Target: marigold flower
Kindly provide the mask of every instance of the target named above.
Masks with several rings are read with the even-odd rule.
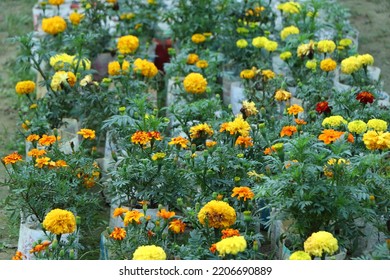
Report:
[[[7,165],[8,164],[14,164],[18,162],[18,161],[22,161],[22,157],[19,153],[15,151],[15,152],[12,153],[2,158],[3,163]]]
[[[290,255],[289,260],[312,260],[311,256],[307,253],[304,251],[296,251]]]
[[[129,209],[120,207],[119,208],[115,208],[113,214],[114,219],[116,217],[121,216],[129,211]]]
[[[199,124],[191,127],[189,133],[190,131],[190,138],[193,139],[203,138],[208,136],[212,136],[214,132],[212,128],[206,123],[202,123],[204,124]]]
[[[336,44],[331,40],[322,40],[318,42],[317,46],[317,50],[321,53],[333,53],[336,48]]]
[[[281,137],[288,136],[290,137],[291,136],[297,132],[297,127],[295,126],[284,126],[281,131],[280,134]]]
[[[216,141],[208,140],[207,139],[205,143],[207,148],[211,148],[215,146],[217,143]]]
[[[181,136],[179,136],[177,137],[171,138],[171,141],[167,144],[170,145],[175,145],[184,149],[188,148],[190,141],[187,139]]]
[[[359,120],[355,120],[348,123],[348,130],[353,133],[359,134],[363,134],[367,129],[367,124],[363,121]]]
[[[183,81],[183,85],[186,92],[196,94],[201,94],[205,92],[207,87],[207,81],[203,76],[202,74],[198,73],[191,73],[187,75]]]
[[[357,58],[362,66],[364,66],[373,65],[374,63],[374,59],[372,55],[368,54],[364,54],[362,55],[358,55]]]
[[[275,97],[274,95],[275,100],[280,101],[286,101],[290,99],[291,97],[291,93],[285,90],[281,89],[280,89],[275,92]]]
[[[327,129],[322,131],[322,132],[323,133],[318,136],[318,139],[322,141],[326,144],[330,144],[339,139],[344,133],[345,132],[338,131],[331,129]]]
[[[326,117],[322,122],[322,126],[325,127],[338,127],[344,124],[347,124],[347,121],[341,116],[339,115],[334,116]]]
[[[52,35],[56,35],[65,31],[67,27],[67,23],[66,22],[62,17],[58,16],[53,16],[55,17],[47,18],[43,18],[42,21],[42,30],[47,33]]]
[[[43,168],[44,166],[48,166],[51,160],[49,157],[38,157],[40,158],[36,158],[35,162],[36,162],[35,166],[39,168]]]
[[[91,139],[91,140],[95,139],[95,131],[90,129],[83,129],[85,128],[81,129],[81,130],[77,132],[77,134],[82,135],[84,139]]]
[[[266,155],[270,155],[274,152],[276,152],[275,148],[273,147],[268,147],[262,152]]]
[[[141,218],[145,215],[137,210],[130,210],[125,213],[124,221],[124,225],[127,226],[133,222],[140,224],[141,222]]]
[[[12,257],[12,260],[23,260],[24,256],[25,257],[23,253],[19,251],[16,251],[15,255]]]
[[[217,249],[216,248],[216,243],[213,243],[209,249],[210,252],[214,254],[215,253]]]
[[[236,146],[240,146],[246,148],[253,146],[253,141],[251,137],[247,136],[243,137],[245,136],[239,136],[236,140],[235,144]]]
[[[127,234],[125,229],[119,227],[115,227],[114,229],[109,236],[111,238],[115,240],[124,240]]]
[[[256,37],[252,39],[252,45],[257,48],[261,48],[265,47],[265,46],[269,41],[269,39],[263,36],[259,37]]]
[[[301,8],[300,4],[296,2],[290,1],[291,2],[282,3],[278,4],[277,9],[283,11],[281,12],[292,14],[296,14],[300,13]]]
[[[223,239],[216,243],[216,248],[220,256],[223,256],[231,254],[232,255],[236,255],[240,252],[244,252],[247,246],[247,242],[243,236],[233,236]]]
[[[145,246],[139,246],[135,251],[133,254],[133,260],[165,260],[166,258],[166,254],[162,248],[158,246],[152,245],[147,245]]]
[[[326,58],[320,62],[320,69],[326,72],[330,72],[335,70],[337,66],[337,62],[330,58]]]
[[[66,1],[64,0],[48,0],[48,3],[51,5],[60,5],[64,3]]]
[[[280,33],[281,38],[283,41],[289,36],[294,34],[298,34],[300,33],[299,29],[295,26],[291,25],[293,26],[290,26],[283,28],[281,32]]]
[[[241,186],[239,187],[234,187],[232,191],[233,192],[231,196],[232,197],[237,197],[238,200],[241,200],[241,197],[245,202],[247,199],[251,199],[250,200],[254,198],[254,194],[252,190],[249,187],[245,186]]]
[[[340,46],[346,47],[350,46],[353,42],[350,38],[344,38],[340,40],[339,43]]]
[[[289,51],[284,51],[286,52],[282,52],[279,57],[284,61],[285,61],[292,57],[292,53]]]
[[[317,68],[317,61],[314,59],[310,59],[312,60],[308,60],[305,65],[305,67],[309,69],[314,70]]]
[[[372,150],[381,150],[390,149],[390,133],[381,131],[370,130],[363,134],[363,141],[367,149]]]
[[[245,100],[242,103],[242,105],[241,112],[247,117],[258,114],[258,109],[257,111],[256,104],[254,102]]]
[[[236,213],[234,209],[227,203],[223,201],[212,200],[202,207],[198,214],[198,218],[199,222],[203,225],[207,225],[208,227],[219,228],[226,228],[234,224],[236,220]]]
[[[175,233],[175,234],[184,233],[186,224],[182,221],[178,219],[173,219],[169,224],[168,229]]]
[[[207,60],[200,60],[196,62],[196,67],[201,68],[199,69],[204,69],[208,67],[208,63]]]
[[[51,242],[51,241],[50,241],[47,240],[43,241],[39,244],[35,245],[29,252],[30,254],[37,253],[38,253],[45,250],[50,246]]]
[[[306,125],[307,123],[305,120],[301,119],[294,119],[295,123],[298,125]]]
[[[84,15],[76,12],[74,12],[70,14],[69,17],[70,22],[74,25],[79,25],[81,21],[84,17]]]
[[[166,155],[166,153],[160,152],[156,153],[152,155],[152,160],[155,161],[164,159]]]
[[[222,236],[221,239],[230,238],[228,237],[236,236],[240,236],[239,230],[230,228],[226,228],[228,229],[224,229],[220,232],[222,232]]]
[[[249,134],[250,128],[251,130],[249,123],[243,119],[243,117],[240,113],[234,120],[234,121],[222,124],[220,128],[220,132],[226,131],[230,133],[230,135],[236,135],[238,134],[244,137],[247,137]]]
[[[67,161],[61,160],[57,160],[55,163],[56,167],[67,167],[68,166],[66,162]]]
[[[176,213],[173,211],[167,211],[167,210],[163,208],[164,209],[162,209],[157,213],[157,217],[160,217],[164,219],[169,219],[173,217]]]
[[[272,52],[276,51],[277,47],[278,47],[278,43],[275,41],[268,40],[265,44],[264,47],[267,51]]]
[[[136,131],[131,137],[131,142],[135,144],[145,145],[150,142],[151,138],[152,139],[148,133],[149,132],[141,131]]]
[[[314,58],[313,57],[314,51],[314,43],[315,42],[311,41],[308,43],[299,45],[297,49],[297,53],[298,57],[302,58],[307,57],[310,59]]]
[[[34,157],[36,158],[41,157],[46,154],[46,151],[44,150],[40,150],[35,148],[31,150],[26,154],[30,157]]]
[[[40,136],[36,134],[30,134],[30,135],[26,137],[26,141],[31,142],[38,141],[40,138]]]
[[[237,47],[242,49],[247,47],[248,46],[248,42],[244,39],[240,39],[236,41],[236,45]]]
[[[71,87],[73,87],[75,84],[77,80],[77,79],[73,72],[59,71],[58,71],[53,75],[51,83],[51,88],[55,91],[57,91],[63,89],[63,85],[66,83]]]
[[[187,60],[187,64],[192,65],[199,61],[199,57],[198,55],[194,53],[190,53],[189,55],[188,53]]]
[[[202,34],[197,33],[197,34],[192,35],[191,39],[193,43],[198,44],[200,44],[206,41],[206,36],[205,36]]]
[[[383,120],[379,119],[370,119],[367,123],[367,127],[368,129],[372,129],[376,131],[386,131],[388,126],[387,122]]]
[[[356,100],[357,100],[361,103],[365,104],[369,103],[373,103],[374,101],[374,97],[370,92],[364,91],[362,92],[361,92],[356,96]]]
[[[39,144],[43,146],[49,146],[55,143],[58,139],[56,136],[52,135],[48,135],[44,134],[38,141]]]
[[[319,114],[326,113],[331,113],[331,107],[329,107],[329,105],[327,101],[323,101],[316,104],[316,110]]]
[[[59,209],[58,208],[52,210],[46,215],[42,224],[44,229],[45,229],[57,235],[69,233],[73,233],[75,231],[76,227],[76,219],[73,213],[67,210]]]
[[[158,74],[158,70],[154,63],[144,59],[137,58],[134,62],[134,72],[139,73],[143,76],[147,78],[152,78]]]
[[[287,111],[289,115],[297,115],[305,110],[300,106],[296,104],[291,105],[288,109],[287,107]]]
[[[151,140],[154,140],[161,141],[163,138],[160,133],[161,132],[155,131],[150,131],[148,132],[147,132],[149,137],[150,137]]]
[[[266,70],[262,70],[261,73],[262,77],[264,81],[268,81],[274,78],[275,78],[276,74],[271,70],[267,69]]]
[[[240,78],[245,79],[250,79],[254,78],[254,77],[256,73],[253,69],[246,69],[240,72]]]
[[[131,54],[135,52],[138,49],[139,45],[139,41],[138,37],[131,35],[127,35],[119,38],[117,44],[117,48],[119,52],[120,53],[124,55]]]
[[[362,65],[360,60],[355,56],[351,56],[351,57],[346,58],[341,61],[341,69],[342,73],[349,74],[351,74],[357,71],[361,68]]]
[[[24,94],[29,94],[33,92],[34,92],[36,86],[34,82],[29,80],[25,80],[27,81],[21,81],[16,84],[15,89],[16,93],[21,95]]]
[[[320,231],[312,234],[304,243],[304,251],[309,254],[313,256],[322,257],[324,253],[325,254],[332,255],[338,250],[338,242],[336,238],[334,238],[332,234],[328,232],[324,231]]]

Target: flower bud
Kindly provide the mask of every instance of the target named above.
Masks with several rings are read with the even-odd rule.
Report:
[[[81,217],[80,216],[76,216],[76,225],[79,226],[80,226],[81,222]]]
[[[60,258],[61,257],[64,257],[65,256],[65,252],[64,249],[61,249],[59,253]]]
[[[254,251],[258,251],[259,249],[259,245],[257,240],[254,240],[253,243],[253,249]]]
[[[198,201],[195,205],[195,212],[198,213],[200,209],[200,204]]]
[[[252,221],[251,211],[245,211],[243,212],[244,216],[244,220],[245,222],[249,222]]]
[[[234,181],[237,182],[238,182],[242,179],[240,177],[236,176],[235,178],[234,176]]]
[[[58,247],[58,243],[57,239],[54,239],[51,244],[51,248],[54,250]]]
[[[75,253],[73,249],[70,249],[69,251],[69,255],[70,259],[74,259],[75,257]]]
[[[183,200],[182,198],[177,198],[177,205],[181,207],[184,205]]]

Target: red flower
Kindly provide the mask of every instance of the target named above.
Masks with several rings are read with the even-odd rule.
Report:
[[[374,97],[370,92],[364,91],[362,92],[360,92],[356,97],[357,100],[361,103],[367,104],[368,103],[373,103],[374,99]]]
[[[322,102],[317,103],[316,108],[316,110],[319,114],[324,113],[331,113],[331,108],[328,103],[329,102],[324,101]]]

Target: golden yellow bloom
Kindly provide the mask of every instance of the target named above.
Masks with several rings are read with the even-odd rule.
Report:
[[[204,137],[212,136],[214,132],[212,128],[206,123],[202,123],[204,124],[199,124],[191,127],[189,133],[190,131],[190,135],[191,139],[203,138]]]
[[[36,158],[35,162],[36,162],[35,166],[39,168],[43,168],[45,166],[49,166],[51,163],[51,159],[48,157],[38,157],[40,158]]]
[[[338,242],[336,238],[334,238],[332,234],[328,232],[324,231],[318,231],[320,232],[313,233],[304,243],[304,251],[312,256],[322,257],[324,255],[322,254],[333,255],[338,249]]]
[[[359,120],[355,120],[348,123],[348,130],[353,133],[359,134],[363,134],[367,129],[367,124],[363,121]]]
[[[169,224],[168,229],[175,233],[175,234],[184,233],[186,224],[182,221],[178,219],[173,219]]]
[[[39,106],[35,103],[32,104],[28,107],[31,109],[35,109]]]
[[[81,129],[81,130],[77,132],[77,134],[82,135],[84,139],[95,139],[95,131],[90,129],[83,129],[85,128]]]
[[[108,74],[112,76],[115,76],[123,74],[126,72],[128,72],[129,66],[130,68],[130,64],[128,61],[124,60],[122,63],[122,68],[118,61],[113,61],[108,64]]]
[[[340,40],[339,43],[340,46],[346,47],[350,46],[353,42],[350,38],[344,38]]]
[[[326,117],[322,122],[322,126],[325,127],[334,127],[336,128],[343,125],[343,124],[347,124],[347,122],[343,117],[339,115],[335,115],[335,116]]]
[[[250,200],[254,198],[254,194],[252,190],[249,187],[245,186],[241,186],[239,187],[234,187],[232,191],[233,192],[231,196],[232,197],[237,197],[238,200],[241,200],[241,197],[245,202],[247,199],[251,199]]]
[[[57,136],[57,139],[56,136],[52,135],[47,135],[45,134],[39,139],[38,143],[43,146],[49,146],[53,144],[58,140],[59,140]]]
[[[243,117],[240,113],[234,120],[234,121],[222,124],[220,128],[220,132],[226,131],[230,133],[230,135],[236,135],[238,134],[245,137],[249,135],[250,127],[249,123],[243,119]]]
[[[75,58],[75,56],[73,55],[69,55],[65,53],[60,53],[62,54],[57,54],[50,57],[50,66],[52,66],[56,71],[66,69],[64,68],[69,69],[70,66],[73,65],[73,61]]]
[[[185,78],[183,82],[183,85],[186,92],[196,94],[201,94],[205,92],[208,84],[206,79],[199,73],[189,73]]]
[[[176,137],[170,139],[172,140],[167,144],[170,145],[177,145],[175,146],[180,147],[184,149],[188,148],[188,146],[190,142],[189,140],[181,136]]]
[[[194,64],[199,61],[199,57],[198,55],[194,53],[190,53],[187,57],[187,64],[193,65]]]
[[[320,62],[320,69],[326,72],[334,71],[336,69],[337,65],[336,61],[330,58],[326,58]]]
[[[261,37],[256,37],[252,39],[252,45],[257,48],[264,48],[265,46],[269,41],[269,39],[263,36],[259,36]]]
[[[52,210],[46,215],[42,224],[43,228],[57,235],[69,233],[73,233],[75,231],[76,227],[76,219],[73,213],[69,211],[57,208],[57,209]]]
[[[311,256],[307,253],[303,251],[296,251],[290,255],[289,260],[312,260]]]
[[[296,104],[291,105],[288,109],[287,107],[287,111],[289,115],[297,115],[305,110],[300,106]]]
[[[193,43],[198,44],[200,44],[206,41],[206,36],[205,36],[202,34],[198,34],[200,33],[192,35],[191,39]]]
[[[365,55],[358,55],[357,58],[362,66],[364,66],[373,65],[374,63],[374,59],[372,55],[368,54],[363,54]]]
[[[36,158],[41,157],[46,154],[46,151],[44,150],[40,150],[35,148],[31,150],[26,154],[30,157],[34,157]]]
[[[306,68],[313,70],[315,70],[317,66],[317,61],[314,59],[310,59],[312,60],[308,60],[305,65]]]
[[[164,219],[168,219],[174,216],[175,216],[175,212],[173,211],[167,211],[167,210],[163,208],[164,209],[162,209],[157,213],[157,217],[160,217]]]
[[[208,227],[219,228],[226,228],[234,224],[236,220],[236,213],[234,209],[227,203],[223,201],[212,200],[205,205],[198,213],[198,218],[199,222],[203,225],[207,225]]]
[[[278,4],[277,9],[283,11],[281,12],[292,14],[296,14],[300,13],[301,8],[300,4],[296,2],[290,1],[291,2],[282,3]]]
[[[67,167],[68,166],[66,162],[67,161],[62,160],[58,160],[55,162],[55,166],[58,167]]]
[[[352,56],[347,58],[346,58],[341,61],[341,69],[342,73],[349,74],[351,74],[359,70],[362,66],[361,62],[356,56]]]
[[[242,49],[247,47],[248,46],[248,42],[244,39],[239,39],[238,41],[237,39],[236,45],[237,47]]]
[[[242,104],[242,110],[245,112],[243,112],[245,115],[247,117],[258,114],[258,109],[257,111],[256,104],[252,101],[250,101],[244,100]]]
[[[250,79],[254,78],[254,77],[256,73],[253,69],[245,69],[240,72],[240,78],[245,79]]]
[[[66,83],[71,87],[73,87],[75,84],[77,80],[76,76],[71,72],[62,71],[58,71],[53,75],[51,83],[51,88],[55,91],[57,91],[63,89],[64,84]]]
[[[374,130],[370,130],[363,134],[363,141],[367,149],[372,150],[381,150],[390,149],[390,132],[376,131]]]
[[[124,55],[131,54],[135,52],[138,49],[139,45],[139,39],[135,36],[131,35],[127,35],[119,38],[117,44],[117,48],[119,52],[120,53]]]
[[[376,131],[386,131],[388,126],[387,122],[383,120],[379,119],[370,119],[367,123],[367,127],[368,129],[372,129]]]
[[[158,246],[152,245],[147,245],[145,246],[139,246],[135,251],[133,255],[133,260],[165,260],[166,258],[166,254],[162,248]]]
[[[60,33],[64,32],[67,27],[66,21],[61,17],[59,16],[53,16],[55,17],[47,18],[43,18],[42,21],[42,30],[47,33],[52,35],[56,35]]]
[[[281,39],[284,40],[289,36],[294,34],[298,34],[300,33],[299,29],[295,26],[291,26],[283,28],[281,32],[280,33]]]
[[[12,153],[2,158],[2,160],[4,164],[14,164],[19,161],[22,161],[22,156],[15,151],[15,152]]]
[[[64,0],[48,0],[48,3],[51,5],[60,5],[64,3],[66,1]]]
[[[137,58],[134,62],[134,70],[135,72],[140,74],[145,77],[150,78],[152,78],[158,74],[158,70],[154,63],[144,59]]]
[[[308,43],[299,45],[297,49],[297,53],[298,57],[303,58],[308,56],[310,58],[314,51],[314,43],[315,42],[311,41]]]
[[[271,70],[267,69],[266,70],[262,70],[261,73],[263,80],[266,81],[270,80],[274,78],[275,78],[276,74]]]
[[[137,210],[130,210],[126,212],[124,219],[124,225],[127,226],[133,222],[140,224],[141,222],[141,218],[145,215]]]
[[[276,50],[278,46],[278,43],[275,41],[268,40],[265,44],[264,47],[267,51],[272,52]]]
[[[121,240],[125,239],[126,235],[127,234],[125,229],[119,227],[115,227],[114,229],[109,236],[111,238],[115,240]]]
[[[208,61],[206,60],[200,60],[196,62],[196,67],[201,68],[199,69],[204,69],[208,67]]]
[[[217,143],[216,141],[208,140],[206,140],[205,145],[206,143],[206,147],[210,148],[214,147]]]
[[[165,158],[166,154],[162,152],[159,152],[152,155],[152,160],[154,161],[161,160]]]
[[[280,89],[275,92],[275,97],[274,95],[275,100],[280,101],[286,101],[290,99],[291,97],[291,93],[285,90],[281,89]]]
[[[122,216],[122,214],[124,214],[128,212],[129,210],[126,208],[118,207],[120,208],[115,208],[113,214],[114,219],[115,217]]]
[[[223,239],[216,243],[216,249],[218,252],[220,256],[231,255],[236,255],[240,252],[244,252],[247,246],[247,242],[243,236],[234,236]]]
[[[322,40],[318,42],[317,47],[318,51],[321,53],[333,53],[336,47],[336,44],[331,40]]]
[[[245,136],[239,136],[236,140],[235,144],[236,146],[240,146],[246,148],[253,146],[253,141],[251,137],[247,136],[243,137]]]
[[[30,142],[37,141],[40,139],[40,136],[36,134],[29,134],[31,135],[27,136],[26,141]]]
[[[74,12],[70,14],[69,17],[70,22],[74,25],[79,25],[81,21],[84,17],[84,15],[76,12]]]
[[[282,52],[279,57],[284,61],[285,61],[292,57],[292,53],[289,51],[284,51],[286,52]]]
[[[24,94],[29,94],[33,92],[34,92],[36,86],[34,82],[29,80],[25,80],[27,81],[21,81],[16,84],[15,89],[16,93],[21,95]]]

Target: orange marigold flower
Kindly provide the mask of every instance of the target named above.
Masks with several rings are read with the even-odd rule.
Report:
[[[19,161],[22,161],[22,156],[15,151],[15,152],[12,153],[2,158],[2,160],[4,163],[5,164],[14,164]]]
[[[288,114],[291,115],[298,115],[299,113],[304,111],[304,109],[300,106],[296,104],[294,104],[290,106],[287,110]]]
[[[234,236],[240,236],[239,230],[230,228],[226,228],[228,229],[223,229],[222,231],[222,235],[221,239],[223,239]]]
[[[176,214],[174,211],[168,212],[170,211],[166,211],[164,208],[162,209],[157,213],[157,217],[160,217],[164,219],[168,219],[172,217]]]
[[[57,160],[55,163],[56,167],[67,167],[68,166],[66,162],[67,161],[61,160]]]
[[[175,145],[179,148],[180,147],[184,149],[188,148],[188,146],[190,142],[189,140],[181,136],[176,137],[170,139],[172,140],[167,144],[170,145]]]
[[[51,241],[46,240],[41,243],[34,246],[34,248],[33,248],[28,252],[33,253],[38,253],[47,249],[51,243]]]
[[[53,144],[58,140],[60,140],[53,135],[47,135],[45,134],[39,139],[38,143],[43,146],[49,146]]]
[[[119,207],[120,208],[115,208],[113,213],[113,217],[117,217],[122,215],[123,214],[128,212],[129,210],[125,208]]]
[[[156,140],[161,141],[163,138],[160,133],[161,132],[154,131],[150,131],[152,132],[148,132],[148,137],[149,135],[150,139],[152,139]]]
[[[169,224],[168,229],[177,234],[182,233],[184,233],[186,224],[182,221],[178,219],[173,219]]]
[[[288,136],[290,137],[291,136],[295,133],[297,132],[297,127],[295,126],[284,126],[281,131],[280,134],[281,137]]]
[[[24,94],[28,94],[32,93],[35,89],[35,83],[32,81],[29,80],[25,81],[21,81],[16,84],[15,89],[16,93],[21,95]]]
[[[298,125],[306,125],[307,123],[305,120],[301,119],[294,119],[295,123]]]
[[[322,141],[326,144],[329,144],[335,141],[341,137],[344,133],[345,132],[338,131],[331,129],[327,129],[322,131],[322,135],[321,133],[318,137],[318,139]]]
[[[251,146],[253,146],[252,138],[249,136],[239,136],[236,141],[235,144],[236,145],[240,145],[242,147],[247,148]]]
[[[50,160],[52,160],[48,157],[41,157],[36,159],[36,163],[35,166],[39,168],[43,168],[44,166],[48,166],[50,164]]]
[[[29,142],[38,141],[40,138],[40,136],[36,134],[31,134],[25,139]]]
[[[276,152],[275,148],[273,147],[267,147],[264,151],[263,153],[266,155],[270,155],[274,152]]]
[[[205,145],[206,143],[206,147],[210,148],[214,147],[217,143],[216,141],[210,140],[206,140]]]
[[[216,248],[216,243],[212,244],[210,248],[209,247],[210,252],[214,254],[215,253],[217,249]]]
[[[84,139],[95,139],[95,130],[87,129],[81,129],[81,130],[77,132],[77,134],[82,135]]]
[[[361,92],[356,96],[356,100],[357,100],[361,103],[365,104],[369,103],[373,103],[374,101],[374,97],[370,92],[364,91],[362,92]]]
[[[127,234],[125,229],[119,227],[115,227],[114,229],[109,236],[111,238],[115,240],[122,240],[126,237],[126,233]]]
[[[15,254],[12,258],[12,260],[23,260],[24,256],[25,257],[22,252],[18,251],[17,250]]]
[[[41,157],[46,154],[46,151],[44,150],[40,150],[35,148],[31,150],[30,150],[27,155],[30,157],[36,157],[34,158]]]
[[[245,202],[248,199],[252,199],[254,198],[254,194],[252,190],[249,187],[245,186],[240,186],[242,187],[237,187],[233,188],[233,192],[231,196],[232,197],[237,197],[237,198],[239,201],[242,197]]]
[[[126,212],[124,219],[124,224],[126,227],[129,223],[136,222],[138,224],[142,223],[141,222],[140,220],[143,216],[144,218],[144,214],[140,212],[137,210],[130,210]]]
[[[150,142],[151,138],[150,134],[148,132],[142,131],[136,131],[131,137],[131,142],[135,144],[145,145]]]

